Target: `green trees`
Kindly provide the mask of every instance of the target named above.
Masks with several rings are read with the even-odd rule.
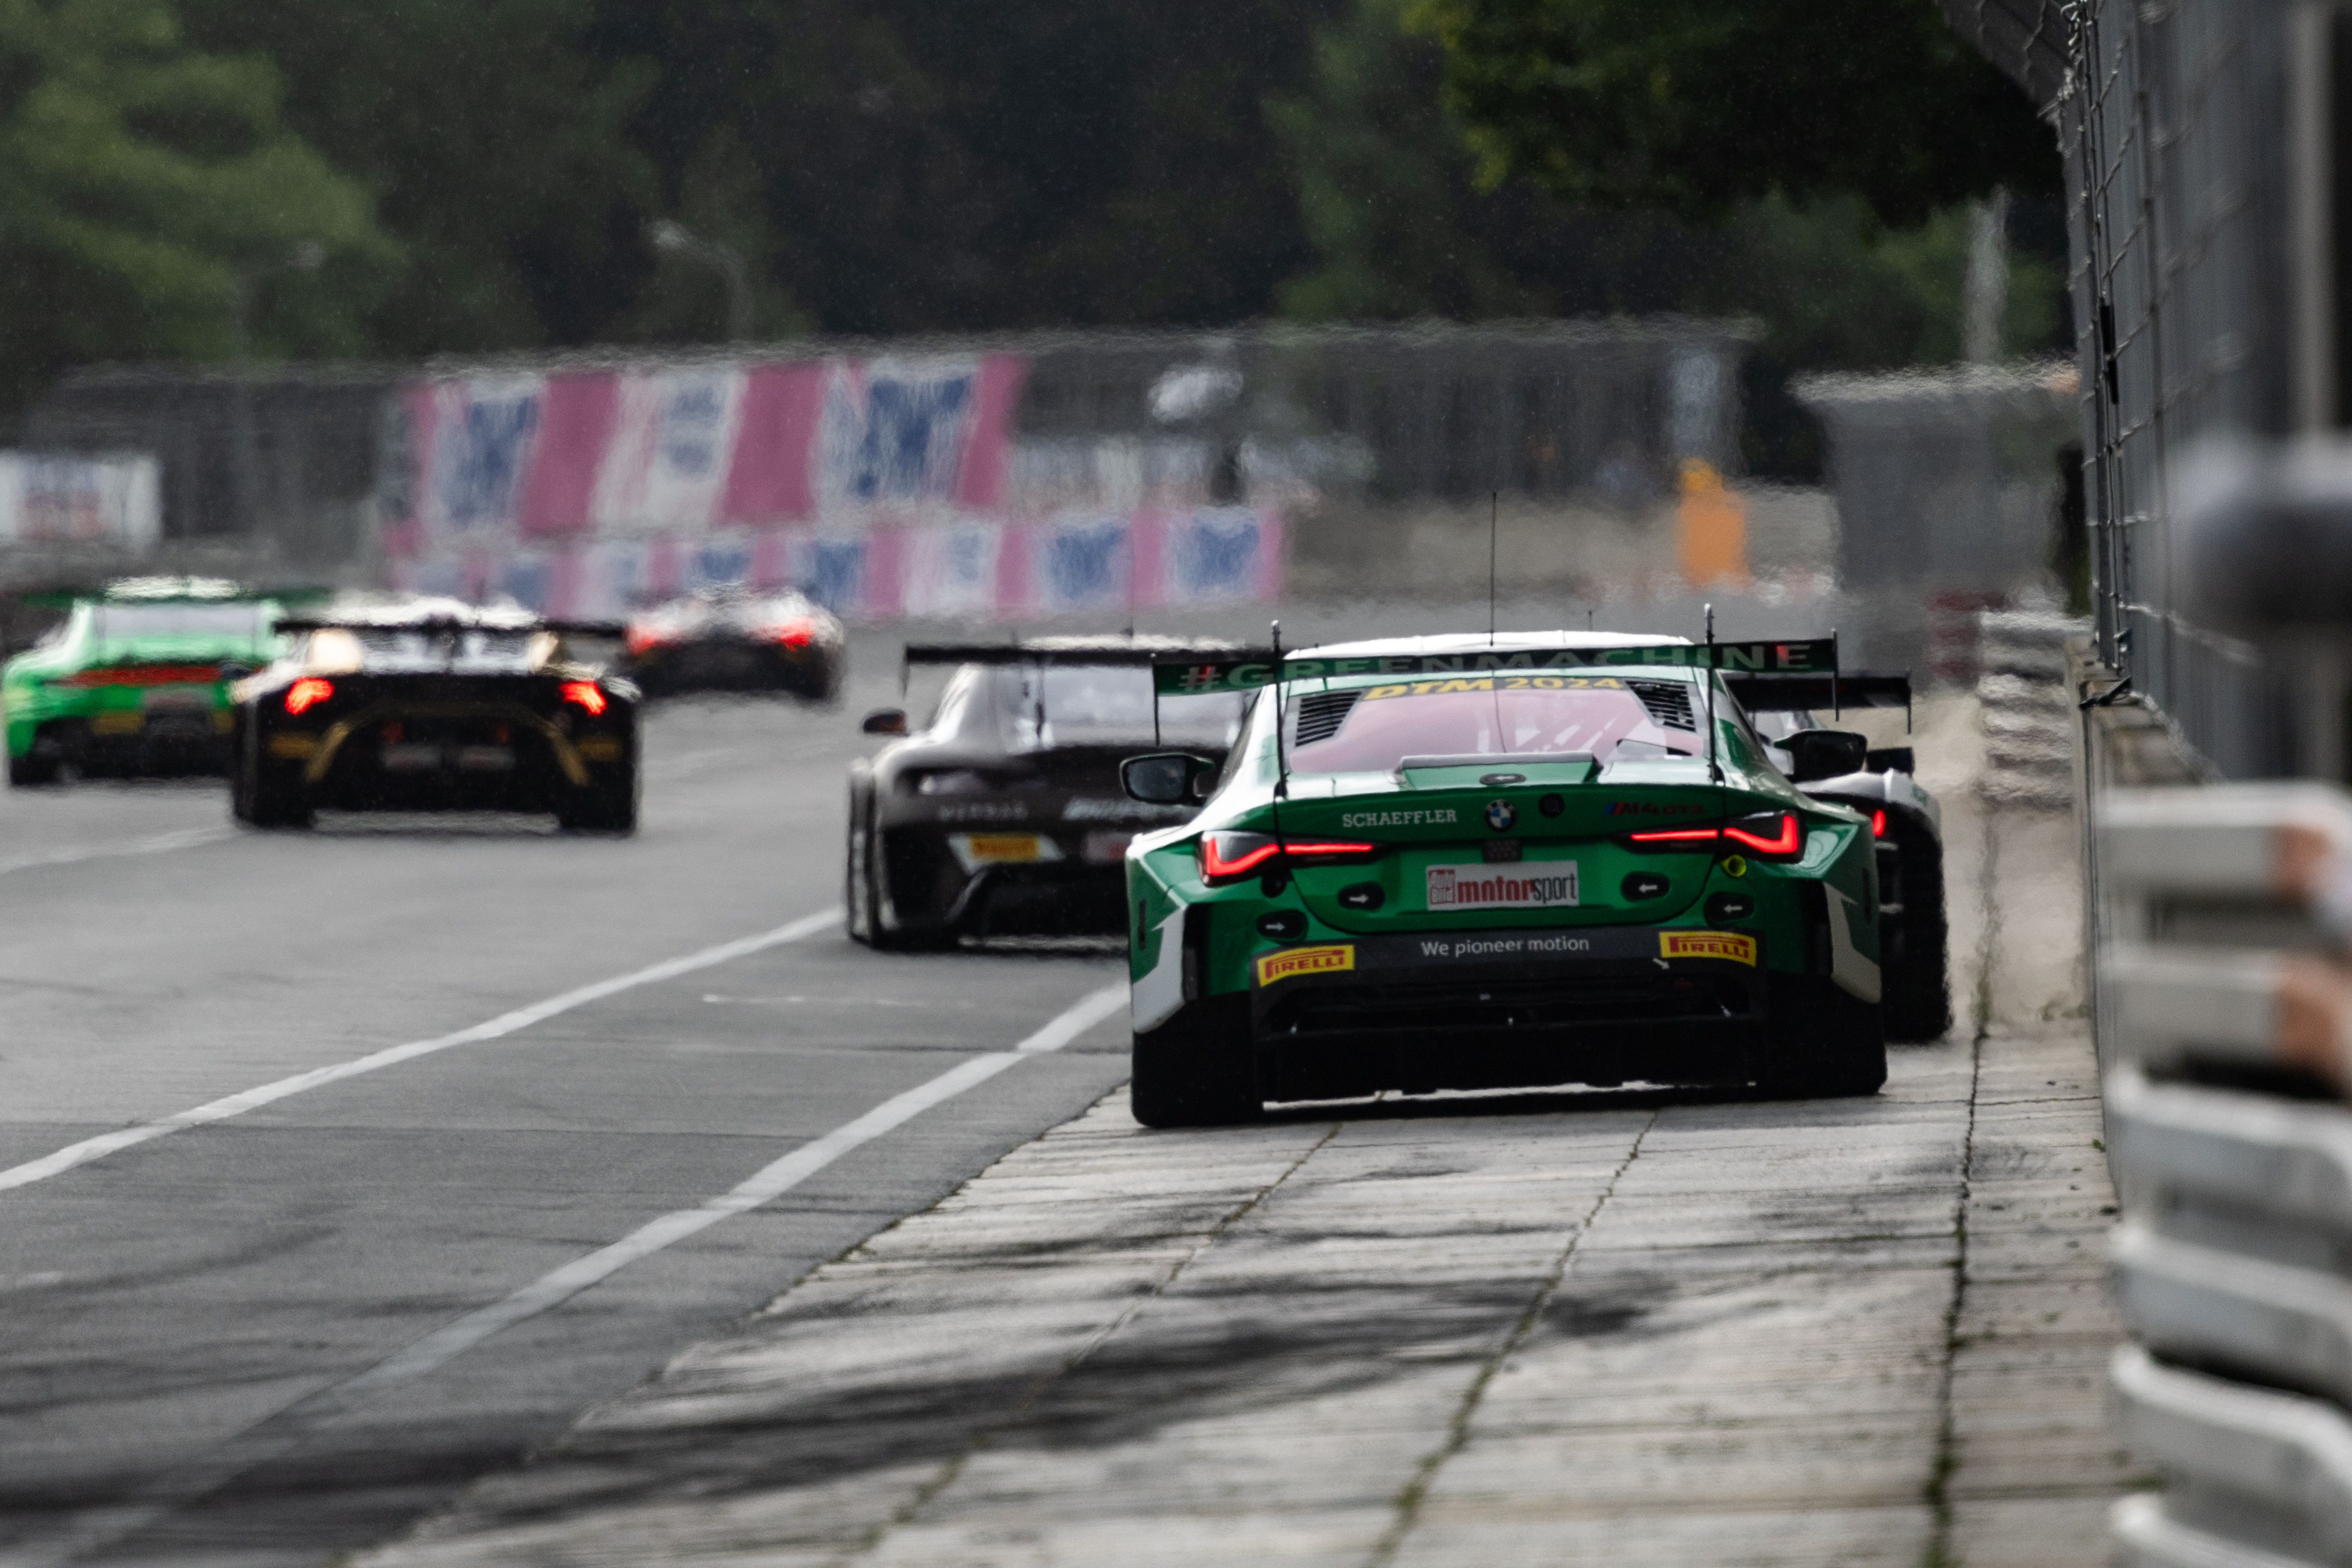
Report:
[[[2001,183],[2026,198],[2055,183],[2050,138],[2020,96],[1945,29],[1928,0],[1007,0],[983,5],[896,0],[0,0],[0,248],[12,309],[0,362],[0,405],[16,407],[63,364],[110,358],[229,358],[242,286],[255,353],[404,356],[623,341],[713,341],[729,319],[719,278],[648,243],[648,222],[672,218],[745,258],[755,336],[1088,324],[1215,324],[1274,313],[1313,319],[1696,310],[1761,317],[1768,365],[1862,365],[1949,355],[1960,276],[1957,201]],[[2015,271],[2014,346],[2054,325],[2053,261],[2024,258]],[[303,245],[321,247],[315,271],[285,265]]]
[[[0,339],[0,399],[16,405],[68,363],[158,355],[223,359],[235,353],[239,289],[251,289],[254,334],[266,349],[335,354],[362,350],[364,303],[388,279],[400,253],[373,220],[367,194],[283,126],[277,69],[262,58],[200,53],[187,46],[165,0],[0,0],[0,276],[5,279],[7,330]],[[273,275],[300,245],[323,247],[316,272]]]
[[[1739,201],[1777,194],[1795,201],[1851,193],[1889,225],[1915,225],[1937,208],[2002,184],[2032,193],[2056,188],[2055,142],[2022,95],[1944,23],[1929,0],[1415,0],[1411,19],[1445,45],[1445,98],[1480,153],[1486,180],[1524,174],[1566,199],[1664,208],[1688,216],[1717,216]]]

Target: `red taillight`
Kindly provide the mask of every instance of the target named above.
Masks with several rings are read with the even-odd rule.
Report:
[[[812,633],[805,625],[795,624],[782,628],[776,633],[776,641],[785,649],[797,651],[808,647],[813,640]]]
[[[625,645],[630,655],[641,655],[653,648],[664,646],[675,640],[667,635],[649,628],[633,626],[625,632]]]
[[[1874,810],[1871,821],[1871,828],[1874,838],[1886,837],[1887,814],[1884,808]]]
[[[593,682],[574,681],[562,684],[561,690],[562,700],[583,709],[592,715],[601,714],[607,706],[607,697]]]
[[[298,715],[309,709],[331,698],[334,690],[332,683],[323,679],[305,678],[295,681],[286,689],[282,704],[288,713]]]
[[[1779,817],[1776,828],[1769,837],[1736,824],[1727,826],[1724,830],[1726,837],[1760,854],[1776,855],[1794,855],[1802,846],[1802,834],[1797,819],[1792,814],[1783,814]],[[1750,818],[1752,825],[1758,819]]]
[[[1380,846],[1368,842],[1292,837],[1280,840],[1270,835],[1216,829],[1202,836],[1200,853],[1202,879],[1211,883],[1235,879],[1257,872],[1278,855],[1325,862],[1376,854]]]
[[[1644,847],[1688,847],[1695,849],[1725,839],[1758,855],[1795,857],[1802,850],[1804,839],[1801,823],[1791,814],[1759,814],[1722,826],[1644,830],[1625,835],[1625,843]]]

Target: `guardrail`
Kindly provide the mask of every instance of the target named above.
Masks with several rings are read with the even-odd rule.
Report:
[[[2108,1068],[2105,1090],[2109,1153],[2125,1215],[2113,1255],[2118,1307],[2134,1340],[2113,1363],[2118,1435],[2165,1480],[2165,1490],[2126,1500],[2113,1519],[2120,1562],[2137,1568],[2267,1568],[2352,1562],[2352,1112],[2344,1106],[2347,1039],[2352,1039],[2352,798],[2332,784],[2284,784],[2105,792],[2098,799],[2098,860],[2106,906],[2099,978]]]

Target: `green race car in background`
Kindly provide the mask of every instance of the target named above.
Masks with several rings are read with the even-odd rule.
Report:
[[[286,641],[273,629],[282,605],[223,580],[173,577],[122,580],[99,593],[71,597],[65,620],[33,647],[0,666],[0,721],[5,721],[9,783],[20,786],[51,783],[68,770],[80,774],[222,773],[226,770],[233,718],[228,685],[277,658]]]
[[[1157,669],[1160,691],[1255,690],[1250,715],[1223,769],[1179,752],[1131,758],[1122,771],[1130,795],[1160,805],[1207,797],[1192,822],[1137,837],[1127,855],[1135,1115],[1150,1126],[1199,1125],[1251,1119],[1270,1100],[1562,1084],[1748,1085],[1787,1095],[1873,1094],[1885,1080],[1876,868],[1870,818],[1799,792],[1715,672],[1833,669],[1833,642],[1713,644],[1590,632],[1394,639],[1320,648],[1273,658]],[[1797,778],[1860,767],[1864,737],[1817,730],[1781,742]]]

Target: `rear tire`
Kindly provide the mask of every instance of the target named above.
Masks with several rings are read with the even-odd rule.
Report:
[[[1769,973],[1770,1013],[1767,1025],[1767,1059],[1760,1086],[1776,1098],[1799,1099],[1871,1096],[1878,1092],[1887,1077],[1885,1032],[1881,1006],[1856,998],[1825,976]]]
[[[1189,1002],[1158,1028],[1132,1036],[1131,1110],[1139,1123],[1154,1128],[1203,1127],[1245,1123],[1261,1120],[1265,1112],[1252,1052],[1247,995],[1235,994]]]
[[[273,780],[268,772],[240,770],[232,785],[232,810],[243,820],[258,829],[307,828],[313,824],[313,811],[299,786]]]
[[[837,701],[842,672],[840,661],[835,658],[826,658],[819,660],[815,667],[799,683],[800,695],[809,701],[829,706]]]
[[[880,862],[882,848],[881,835],[873,826],[869,805],[863,832],[853,827],[849,837],[845,894],[851,938],[877,952],[938,951],[954,945],[955,933],[943,928],[893,927],[885,922],[880,903],[885,873]]]
[[[8,760],[8,783],[13,787],[33,787],[55,783],[58,773],[58,759],[36,756],[29,753],[22,757],[11,756]]]
[[[593,832],[625,836],[634,834],[638,820],[638,773],[633,764],[622,778],[599,781],[559,805],[555,814],[560,826],[566,832]]]
[[[1884,1007],[1887,1038],[1899,1042],[1914,1043],[1938,1040],[1949,1031],[1952,1022],[1948,973],[1948,930],[1940,907],[1930,919],[1915,919],[1906,913],[1897,958],[1886,967]]]

